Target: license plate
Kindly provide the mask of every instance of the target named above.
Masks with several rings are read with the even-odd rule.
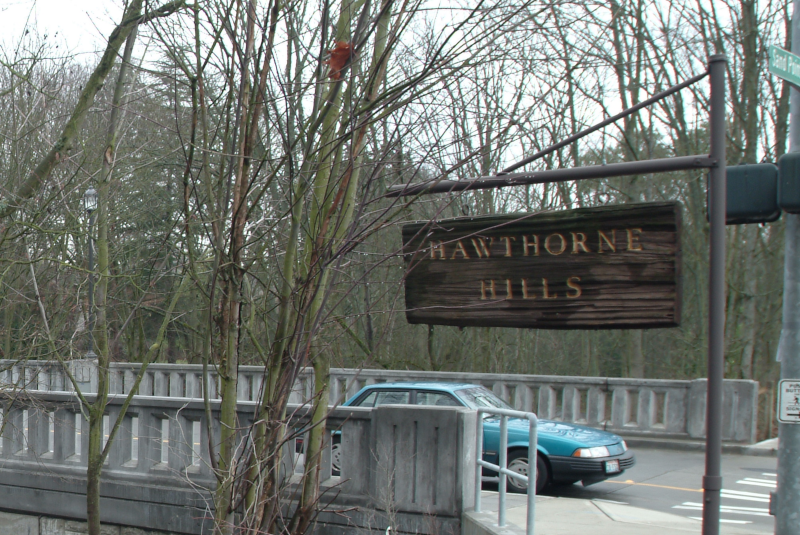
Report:
[[[605,473],[615,473],[620,471],[620,469],[619,460],[608,460],[610,461],[605,461]]]

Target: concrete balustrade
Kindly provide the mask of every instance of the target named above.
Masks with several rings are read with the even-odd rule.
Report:
[[[667,380],[467,373],[332,369],[331,374],[331,400],[346,400],[365,385],[383,382],[397,382],[434,381],[482,384],[506,400],[517,410],[536,413],[540,418],[576,423],[602,428],[626,436],[683,439],[702,439],[705,435],[706,380]],[[731,442],[754,443],[756,439],[758,386],[757,381],[739,380],[725,380],[723,387],[723,439]],[[309,395],[312,384],[310,376],[303,376],[300,381],[304,394]]]
[[[379,408],[341,407],[333,409],[326,428],[326,447],[322,454],[323,490],[337,496],[333,505],[319,514],[316,532],[341,534],[352,529],[383,533],[390,524],[397,530],[427,534],[461,531],[461,514],[473,507],[475,414],[465,409],[437,407],[384,406]],[[210,441],[202,397],[202,367],[154,363],[148,369],[110,452],[101,485],[103,521],[115,525],[180,534],[208,533],[214,511],[210,496],[216,482],[210,466],[209,444],[218,444],[219,431],[215,373],[209,377],[212,420]],[[0,461],[2,468],[0,495],[5,510],[13,512],[15,523],[35,520],[37,526],[84,518],[88,425],[61,366],[54,362],[0,363]],[[332,369],[330,398],[338,404],[366,384],[385,382],[434,381],[484,384],[520,410],[535,412],[544,418],[583,423],[631,436],[699,438],[704,435],[706,380],[686,381]],[[727,440],[754,441],[757,383],[750,381],[725,381],[723,428]],[[241,452],[248,448],[247,431],[252,424],[264,375],[261,367],[241,368],[238,413]],[[112,392],[104,425],[106,436],[141,366],[122,362],[111,366],[109,381]],[[299,432],[308,425],[309,406],[313,376],[306,370],[294,386],[286,431]],[[294,443],[285,444],[280,468],[285,485],[296,485],[299,456],[294,454]],[[86,393],[96,387],[97,371],[90,361],[74,361],[68,364]],[[341,476],[332,476],[330,445],[334,437],[342,441]]]
[[[381,531],[391,524],[396,530],[426,534],[460,532],[461,514],[473,505],[476,413],[465,409],[441,407],[388,406],[376,408],[334,408],[328,421],[322,463],[323,490],[337,499],[318,516],[316,533]],[[210,464],[208,428],[201,399],[181,397],[135,396],[104,466],[101,489],[101,513],[103,523],[178,534],[210,533],[213,515],[211,496],[216,483]],[[85,520],[85,476],[88,446],[88,423],[73,392],[30,391],[0,394],[0,466],[0,497],[4,510],[13,512],[16,522],[45,522],[40,517]],[[237,412],[241,431],[238,446],[240,454],[249,447],[248,437],[257,403],[244,401],[238,403]],[[285,485],[297,485],[297,456],[293,439],[282,448],[281,478]],[[287,431],[300,431],[308,425],[309,407],[293,405],[288,408]],[[332,477],[330,448],[332,433],[339,435],[343,447],[341,476]],[[103,428],[106,437],[118,415],[124,395],[111,395]],[[212,402],[211,443],[215,449],[219,441],[218,402]],[[289,488],[288,496],[296,495],[297,489]]]
[[[627,436],[684,439],[702,439],[705,435],[706,380],[668,380],[436,372],[376,370],[331,369],[331,401],[342,403],[365,385],[384,382],[433,381],[483,384],[511,403],[514,409],[536,413],[542,418],[578,423],[606,429]],[[731,442],[752,443],[756,440],[758,382],[743,380],[725,380],[723,388],[723,439]],[[148,367],[138,393],[144,396],[202,398],[202,365],[153,364]],[[42,391],[71,391],[71,386],[57,363],[34,361],[22,362],[0,361],[0,388],[34,389]],[[239,373],[238,400],[255,402],[260,397],[264,367],[242,366]],[[113,363],[110,372],[111,393],[128,393],[141,366],[133,363]],[[313,376],[310,369],[302,371],[289,402],[300,403],[312,398]],[[217,378],[212,368],[208,382],[210,399],[217,399]],[[93,385],[87,382],[88,392]]]

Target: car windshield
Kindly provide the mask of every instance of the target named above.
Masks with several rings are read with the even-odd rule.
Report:
[[[474,409],[486,407],[492,408],[513,409],[510,405],[496,395],[490,390],[482,386],[462,389],[455,392],[469,407]]]

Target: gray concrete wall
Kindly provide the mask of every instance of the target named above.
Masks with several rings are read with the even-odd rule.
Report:
[[[397,406],[381,406],[375,409],[353,408],[336,409],[328,428],[340,430],[344,455],[341,476],[328,479],[322,486],[341,491],[335,503],[340,507],[355,506],[357,510],[340,513],[324,513],[319,516],[315,532],[325,535],[343,533],[348,526],[360,533],[383,533],[390,525],[395,533],[452,534],[461,533],[461,513],[473,507],[476,451],[476,412],[464,409],[443,407]]]
[[[323,454],[323,493],[338,497],[330,508],[340,508],[342,512],[321,514],[316,523],[320,533],[341,533],[347,529],[384,532],[388,525],[407,533],[455,533],[460,530],[461,513],[473,505],[476,413],[465,409],[441,407],[391,406],[376,408],[342,408],[333,410],[328,422],[328,439],[333,431],[340,435],[344,446],[342,476],[331,477],[330,449]],[[112,526],[121,526],[183,534],[209,533],[214,513],[210,495],[216,481],[210,469],[206,420],[201,401],[193,398],[134,396],[123,430],[113,444],[101,483],[101,519]],[[0,395],[4,426],[0,438],[0,508],[19,515],[9,525],[41,526],[41,514],[53,519],[54,530],[85,520],[85,496],[88,429],[72,392],[28,392],[23,395]],[[281,461],[288,495],[296,491],[294,444],[287,444]],[[288,425],[298,430],[308,423],[309,407],[291,406],[288,412],[294,415]],[[238,408],[239,425],[246,428],[252,423],[256,402],[240,402]],[[219,441],[218,402],[212,402],[212,445]],[[116,419],[123,396],[109,399],[109,425]]]
[[[10,513],[0,511],[0,535],[83,535],[88,533],[88,528],[86,522],[51,517],[47,516]],[[169,532],[161,531],[144,530],[139,528],[106,524],[101,524],[101,535],[177,535]]]
[[[332,394],[330,399],[346,400],[365,385],[386,382],[434,381],[482,384],[510,403],[515,409],[535,413],[541,418],[576,423],[604,429],[626,436],[683,439],[703,439],[705,435],[705,414],[706,380],[673,380],[490,374],[372,370],[359,370],[336,369],[331,372]],[[757,420],[758,382],[746,380],[725,380],[723,387],[723,439],[730,442],[754,443],[756,439]],[[307,375],[296,389],[295,401],[310,395],[311,377]]]
[[[372,494],[376,508],[384,510],[398,510],[432,516],[453,516],[453,511],[464,511],[474,506],[474,474],[476,458],[476,421],[474,411],[444,409],[440,407],[402,406],[381,406],[372,411],[373,442],[377,451],[372,452],[373,462]]]
[[[377,370],[331,369],[331,399],[341,404],[364,385],[383,382],[426,381],[458,382],[483,384],[511,403],[516,409],[535,413],[542,418],[577,423],[609,430],[626,436],[684,439],[702,439],[705,435],[705,412],[706,380],[673,380],[490,374]],[[730,442],[754,443],[756,439],[757,421],[758,382],[746,380],[724,380],[723,439]],[[202,398],[202,367],[198,365],[153,364],[149,367],[138,392],[142,396]],[[0,388],[48,391],[70,391],[69,387],[58,363],[34,361],[22,363],[0,360]],[[241,402],[258,400],[264,372],[262,367],[240,367],[238,397]],[[123,394],[129,391],[140,365],[131,363],[114,363],[110,374],[111,392]],[[305,370],[295,386],[291,402],[302,403],[312,398],[313,377],[310,370]],[[212,373],[209,383],[210,398],[216,398],[216,376]]]

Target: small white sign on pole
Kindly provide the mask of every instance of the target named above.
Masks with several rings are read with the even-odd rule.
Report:
[[[800,424],[800,379],[784,379],[779,382],[778,387],[778,407],[777,414],[779,422],[784,423]]]

